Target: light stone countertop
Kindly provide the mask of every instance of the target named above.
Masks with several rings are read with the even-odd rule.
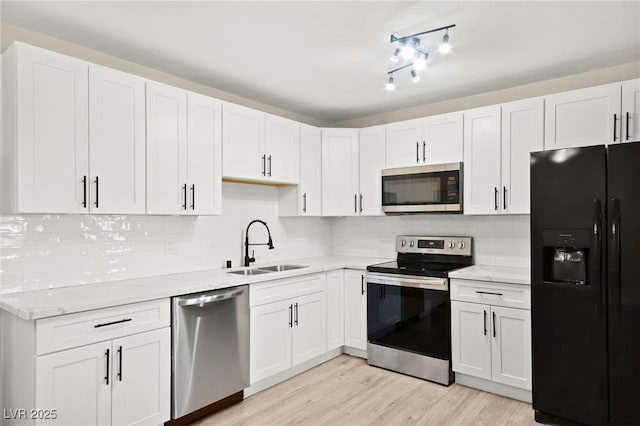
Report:
[[[531,285],[531,275],[530,268],[505,266],[477,265],[466,267],[449,273],[449,278],[474,280],[494,282],[512,283],[526,285]]]
[[[293,270],[250,276],[231,274],[227,272],[245,268],[221,269],[214,269],[100,283],[0,295],[0,309],[26,320],[31,320],[151,300],[247,284],[251,284],[340,269],[366,269],[367,265],[388,261],[388,259],[342,256],[327,256],[323,257],[306,258],[252,265],[251,268],[263,267],[278,264],[288,264],[303,265],[307,267]]]

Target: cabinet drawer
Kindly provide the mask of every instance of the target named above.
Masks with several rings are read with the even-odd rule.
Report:
[[[506,283],[453,279],[450,282],[451,299],[461,301],[478,303],[523,309],[530,309],[530,286]]]
[[[325,273],[307,275],[285,279],[265,282],[263,283],[251,284],[250,289],[250,306],[255,306],[287,299],[317,292],[325,291]]]
[[[107,340],[168,326],[170,325],[170,307],[169,298],[151,301],[59,316],[36,321],[36,353],[40,355],[101,341]]]

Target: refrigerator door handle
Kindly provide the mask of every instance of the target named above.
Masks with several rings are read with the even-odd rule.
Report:
[[[611,226],[609,262],[609,281],[611,300],[611,304],[614,316],[619,316],[621,309],[621,290],[620,267],[620,200],[613,198],[610,201],[610,210],[609,214],[611,218]]]
[[[603,314],[606,308],[605,303],[606,299],[604,295],[604,287],[602,279],[602,254],[601,250],[602,244],[602,204],[600,199],[593,199],[593,216],[592,239],[591,243],[593,256],[592,257],[594,260],[591,274],[595,289],[599,292],[598,301],[598,310],[599,314]]]

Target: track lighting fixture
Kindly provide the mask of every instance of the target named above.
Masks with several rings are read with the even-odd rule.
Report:
[[[451,51],[451,46],[449,42],[449,29],[457,26],[453,24],[401,37],[394,36],[393,33],[390,37],[390,43],[399,43],[390,59],[393,63],[398,63],[403,59],[405,63],[398,67],[387,72],[389,79],[385,86],[387,91],[391,91],[395,90],[393,74],[398,71],[411,67],[410,72],[413,82],[418,82],[420,78],[419,72],[425,69],[429,57],[429,53],[420,49],[421,41],[419,37],[442,31],[446,31],[438,48],[439,52],[445,54]]]

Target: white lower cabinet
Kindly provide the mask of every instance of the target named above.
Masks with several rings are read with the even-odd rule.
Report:
[[[162,329],[45,355],[36,358],[36,407],[57,409],[57,419],[49,421],[40,421],[36,424],[85,425],[132,425],[161,423],[169,418],[170,396],[170,328]]]
[[[344,344],[344,270],[335,270],[326,273],[326,291],[327,313],[327,350],[330,350],[342,347]]]
[[[3,368],[6,373],[10,367],[17,371],[3,375],[3,406],[7,408],[22,408],[37,414],[28,418],[5,418],[6,424],[65,425],[154,425],[161,424],[170,419],[171,381],[171,340],[169,299],[162,299],[29,321],[22,320],[10,314],[2,313],[4,347],[2,353]]]
[[[362,270],[352,270],[348,269],[344,271],[344,312],[345,317],[344,324],[345,331],[344,342],[345,346],[366,351],[367,347],[367,320],[366,271]]]
[[[325,273],[255,284],[250,287],[251,312],[250,317],[250,380],[252,384],[286,370],[296,365],[326,353],[326,337],[327,327],[326,316]]]
[[[452,352],[452,365],[455,372],[530,391],[531,387],[531,329],[530,310],[501,306],[519,302],[512,301],[514,293],[529,290],[528,286],[491,283],[490,287],[468,287],[465,280],[451,280],[452,298],[461,293],[465,299],[476,298],[478,303],[458,300],[451,300]],[[472,293],[464,293],[470,288],[480,288]],[[508,292],[512,287],[516,288],[516,292]]]

